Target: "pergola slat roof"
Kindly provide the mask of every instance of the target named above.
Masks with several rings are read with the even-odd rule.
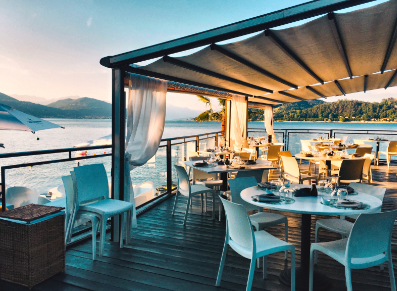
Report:
[[[155,50],[156,46],[102,59],[101,63],[108,66],[121,65],[128,71],[149,76],[161,78],[185,84],[247,96],[252,103],[273,105],[304,100],[343,95],[357,92],[389,87],[397,85],[396,71],[397,67],[397,52],[394,48],[397,37],[397,1],[393,0],[375,6],[346,13],[334,13],[328,9],[338,9],[354,5],[369,1],[323,1],[311,2],[267,15],[279,20],[288,18],[288,12],[297,15],[298,7],[303,14],[306,6],[306,17],[328,12],[331,12],[302,25],[280,30],[265,30],[254,36],[241,41],[222,45],[207,42],[208,46],[190,55],[181,57],[171,57],[165,54],[175,52],[171,47],[192,36],[158,45],[163,46],[163,50]],[[163,56],[155,62],[138,68],[124,65],[143,60],[144,50],[147,58]],[[242,22],[211,31],[222,30],[225,34],[228,27],[239,25],[248,30],[248,26],[254,23],[253,19]],[[202,41],[212,31],[196,34],[196,39]],[[255,18],[257,22],[263,21],[265,15]],[[270,28],[270,24],[262,24],[263,28]],[[190,48],[195,46],[191,43],[184,46]],[[260,31],[257,23],[255,30]]]

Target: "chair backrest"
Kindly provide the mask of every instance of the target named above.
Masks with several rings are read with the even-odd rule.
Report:
[[[301,140],[301,150],[304,151],[310,151],[311,149],[311,141],[309,140]]]
[[[248,215],[246,210],[243,206],[229,201],[222,198],[220,198],[223,204],[225,210],[227,222],[227,232],[230,239],[235,243],[241,246],[254,252],[256,248],[254,237],[253,229]]]
[[[32,203],[33,203],[37,204],[38,202],[39,192],[26,187],[11,187],[6,190],[6,202],[7,204],[11,204],[16,208]]]
[[[178,178],[178,187],[177,191],[181,194],[185,196],[189,196],[190,194],[190,185],[189,178],[183,166],[175,165],[174,165],[177,172]]]
[[[365,184],[352,182],[352,183],[349,184],[354,190],[358,192],[367,194],[372,195],[383,201],[385,194],[386,190],[387,189],[382,187]]]
[[[281,156],[292,157],[292,155],[290,151],[280,151],[279,154],[280,158]]]
[[[370,147],[357,147],[355,151],[355,154],[362,156],[364,156],[366,154],[371,154],[372,150],[372,148]]]
[[[237,152],[233,155],[238,156],[239,156],[241,160],[249,160],[251,155],[251,153],[250,152],[246,152],[240,151],[241,152]]]
[[[199,155],[199,153],[194,151],[188,151],[187,154],[188,158],[194,157],[198,157]]]
[[[281,156],[283,167],[284,173],[292,176],[298,178],[300,174],[299,166],[295,158],[293,157]]]
[[[242,190],[246,189],[247,188],[252,187],[257,185],[257,180],[253,177],[237,177],[234,179],[230,179],[228,182],[230,187],[231,199],[232,202],[242,205],[247,210],[245,211],[256,210],[259,208],[243,200],[240,195]],[[248,173],[250,172],[245,172]]]
[[[370,179],[371,169],[371,164],[373,159],[372,155],[366,154],[364,157],[365,159],[363,167],[363,175],[366,175],[368,179]]]
[[[361,181],[362,179],[363,167],[365,159],[350,159],[348,160],[343,160],[339,171],[340,180],[357,180]]]
[[[103,164],[92,164],[78,167],[74,167],[74,171],[71,172],[76,194],[76,203],[81,204],[89,203],[98,200],[106,199],[109,194],[109,190],[107,174]]]
[[[371,257],[385,253],[388,253],[390,245],[390,240],[393,229],[394,222],[397,215],[397,210],[387,212],[368,214],[361,214],[358,218],[353,226],[352,230],[347,243],[346,257],[348,262],[350,262],[350,258],[362,258]]]
[[[74,205],[76,201],[76,195],[73,183],[73,180],[71,175],[67,175],[69,176],[63,176],[62,179],[64,185],[65,191],[66,200],[65,215],[65,221],[67,222],[72,211],[74,207]]]
[[[270,145],[272,146],[268,146],[267,156],[267,160],[278,160],[279,154],[281,147],[280,145]]]
[[[397,152],[397,141],[390,141],[390,143],[389,143],[387,151],[390,152]]]
[[[254,177],[257,183],[258,183],[262,182],[262,178],[264,170],[262,169],[254,169],[256,170],[244,171],[238,171],[236,175],[236,178],[250,177]]]
[[[363,145],[365,144],[364,140],[357,139],[353,139],[354,143],[354,144]]]

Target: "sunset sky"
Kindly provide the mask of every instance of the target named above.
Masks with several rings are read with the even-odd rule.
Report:
[[[22,95],[53,99],[70,96],[90,97],[111,102],[111,70],[103,67],[98,63],[102,57],[136,49],[267,13],[305,2],[296,0],[281,1],[247,0],[216,0],[184,1],[180,0],[110,1],[77,0],[73,1],[47,0],[30,1],[26,0],[11,1],[7,0],[0,0],[0,92],[15,97]],[[382,89],[366,93],[348,94],[347,99],[358,99],[368,101],[379,101],[383,98],[397,95],[397,88],[391,88],[386,91]],[[174,105],[194,109],[204,109],[205,105],[200,103],[192,96],[169,94],[167,102]],[[377,4],[384,1],[377,1],[358,7],[365,7]],[[337,98],[328,98],[328,101],[333,101]]]

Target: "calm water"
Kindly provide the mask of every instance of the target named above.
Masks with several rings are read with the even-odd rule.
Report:
[[[0,131],[0,142],[5,144],[5,149],[0,148],[0,153],[30,151],[46,149],[67,148],[94,139],[111,134],[111,120],[104,120],[47,119],[62,126],[66,129],[53,129],[42,131],[36,133],[12,131]],[[46,192],[51,188],[62,184],[61,176],[66,175],[76,166],[76,162],[67,162],[54,164],[14,169],[6,172],[6,185],[11,186],[23,186],[39,190],[41,194]],[[333,129],[397,130],[397,124],[357,123],[315,123],[281,122],[274,125],[274,129],[322,129],[326,130]],[[160,148],[155,157],[147,164],[134,170],[132,174],[133,183],[137,184],[150,180],[157,186],[165,184],[166,178],[165,148]],[[193,121],[167,121],[163,138],[183,136],[218,131],[220,130],[220,122],[209,122],[197,123]],[[48,156],[14,158],[1,160],[0,166],[20,164],[35,161],[67,158],[67,153]],[[290,135],[290,150],[294,154],[300,151],[300,139],[308,139],[325,134],[308,134],[301,133]],[[194,150],[194,141],[184,146],[172,146],[173,163],[183,159],[188,151]],[[103,163],[110,174],[110,157],[82,161],[80,164]],[[264,129],[263,122],[253,122],[249,124],[249,128]],[[211,147],[214,143],[213,139],[200,142],[200,147]],[[370,137],[367,135],[354,135],[358,139],[364,139]],[[395,136],[383,136],[390,139],[397,140]],[[172,180],[177,180],[174,172]],[[386,142],[381,149],[385,150]],[[352,141],[353,135],[348,136]],[[282,135],[277,134],[280,140]],[[338,137],[344,137],[341,133]]]

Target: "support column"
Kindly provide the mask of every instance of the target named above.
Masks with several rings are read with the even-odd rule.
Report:
[[[245,97],[247,109],[246,110],[246,117],[245,126],[244,139],[247,140],[248,136],[248,122],[249,118],[248,103],[248,96]]]
[[[225,105],[226,117],[226,123],[225,140],[225,146],[230,146],[230,141],[231,117],[231,100],[227,100]]]
[[[112,199],[124,200],[124,169],[125,147],[125,100],[124,83],[125,71],[118,69],[112,69]],[[112,240],[118,243],[120,236],[120,224],[119,217],[117,216],[112,219]]]

